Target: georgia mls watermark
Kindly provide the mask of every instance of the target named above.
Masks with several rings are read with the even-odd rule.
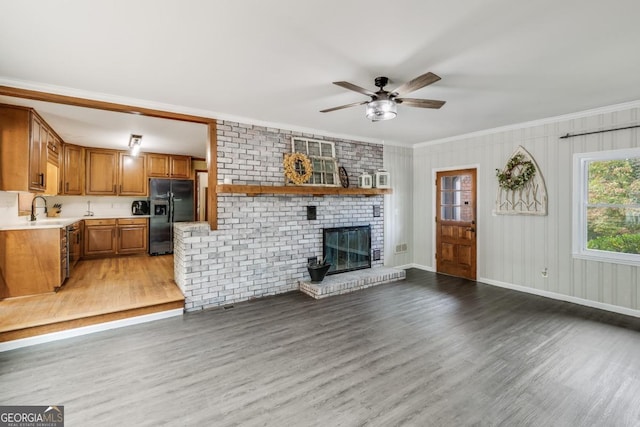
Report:
[[[0,406],[0,427],[64,427],[64,406]]]

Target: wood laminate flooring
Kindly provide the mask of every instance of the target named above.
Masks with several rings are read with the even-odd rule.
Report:
[[[144,255],[109,258],[81,260],[73,270],[71,276],[59,292],[7,299],[0,301],[0,342],[99,323],[184,307],[184,297],[173,279],[173,255],[153,257]]]
[[[397,426],[639,426],[640,416],[640,319],[632,318],[451,277],[410,269],[406,280],[318,301],[296,292],[235,305],[234,309],[215,309],[36,346],[0,353],[0,404],[64,405],[67,426]]]

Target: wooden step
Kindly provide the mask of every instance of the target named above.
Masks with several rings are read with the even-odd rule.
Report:
[[[184,300],[177,301],[108,313],[86,317],[21,328],[8,331],[0,332],[0,342],[5,342],[19,339],[26,338],[57,332],[119,320],[171,310],[180,309],[184,307]]]

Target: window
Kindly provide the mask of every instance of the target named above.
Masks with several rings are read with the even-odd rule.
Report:
[[[575,257],[620,263],[640,265],[640,148],[592,153],[574,154],[574,208],[573,251]]]
[[[338,171],[337,162],[335,156],[335,147],[333,142],[323,141],[305,138],[292,137],[292,152],[298,152],[307,155],[311,161],[313,166],[313,173],[306,185],[314,185],[335,186],[339,185]]]

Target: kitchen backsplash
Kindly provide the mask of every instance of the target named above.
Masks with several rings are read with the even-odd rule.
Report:
[[[120,197],[78,196],[48,196],[46,197],[48,207],[53,207],[54,204],[61,204],[62,206],[60,217],[81,217],[87,214],[88,207],[97,216],[125,216],[131,214],[131,205],[134,200],[147,199],[144,197]],[[22,216],[18,216],[18,194],[11,192],[4,192],[0,191],[0,223],[8,224],[26,221],[28,217]],[[42,210],[38,208],[37,212],[41,215]],[[38,201],[38,206],[41,206],[42,201]]]
[[[16,222],[18,219],[18,197],[17,193],[8,192],[0,191],[0,219],[3,223],[12,222]]]

